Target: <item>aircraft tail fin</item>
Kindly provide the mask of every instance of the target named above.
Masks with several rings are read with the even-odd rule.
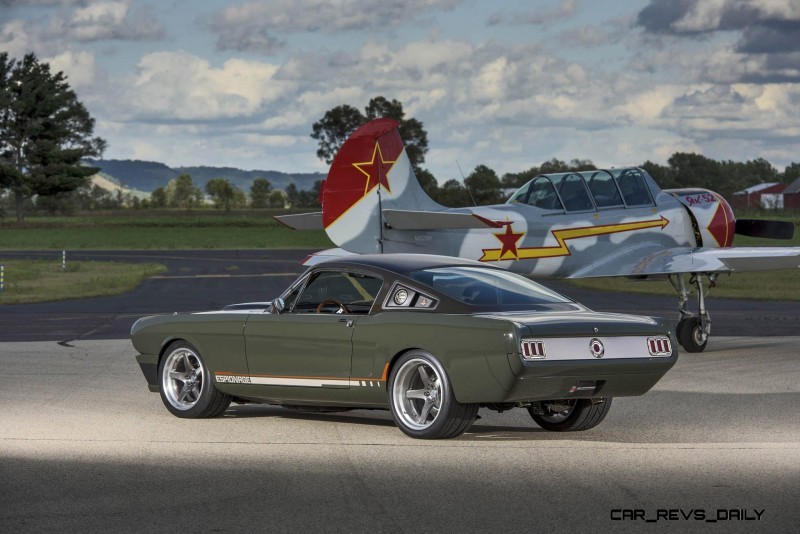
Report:
[[[338,246],[351,252],[362,253],[378,253],[383,251],[384,220],[382,211],[386,209],[403,210],[435,211],[446,209],[434,201],[425,193],[415,175],[398,130],[399,123],[393,119],[379,118],[362,125],[347,139],[338,152],[331,166],[322,191],[322,224],[331,240]]]

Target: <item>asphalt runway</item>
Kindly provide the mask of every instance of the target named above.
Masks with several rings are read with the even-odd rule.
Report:
[[[800,420],[798,416],[800,373],[799,338],[718,337],[706,353],[681,356],[677,364],[652,391],[641,397],[616,399],[606,421],[591,431],[565,434],[549,433],[537,428],[523,409],[498,414],[481,409],[481,419],[463,437],[445,441],[419,441],[406,437],[393,424],[387,411],[355,411],[338,414],[304,414],[264,405],[233,406],[222,418],[186,421],[169,415],[157,394],[148,392],[128,340],[77,340],[67,347],[54,342],[0,343],[0,489],[0,523],[4,532],[136,531],[401,532],[536,532],[653,531],[665,528],[709,532],[797,532],[800,527]]]
[[[68,252],[68,261],[89,260],[165,263],[168,269],[164,275],[146,280],[132,292],[117,296],[25,305],[0,306],[0,341],[57,341],[68,343],[74,340],[109,339],[127,338],[132,323],[141,316],[164,313],[212,310],[236,302],[268,301],[277,296],[305,269],[299,264],[312,250],[191,250],[149,251],[84,251]],[[712,316],[712,337],[709,343],[713,344],[716,336],[791,336],[800,334],[800,301],[754,301],[714,299],[712,294],[708,303]],[[663,297],[578,289],[562,281],[544,281],[547,285],[596,310],[653,315],[677,319],[677,298]],[[1,251],[0,260],[24,258],[50,258],[60,265],[60,251]]]

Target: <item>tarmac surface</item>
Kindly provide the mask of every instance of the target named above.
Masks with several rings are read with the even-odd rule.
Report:
[[[176,529],[218,531],[529,532],[610,530],[633,531],[655,528],[733,532],[800,531],[800,423],[796,408],[800,403],[800,336],[800,315],[800,303],[710,300],[714,334],[703,354],[682,354],[676,367],[646,396],[616,399],[607,419],[593,431],[565,434],[549,433],[538,428],[523,409],[498,414],[484,409],[468,434],[449,441],[414,441],[396,429],[388,412],[363,410],[334,414],[300,413],[266,405],[233,405],[223,417],[211,420],[182,420],[169,415],[157,394],[149,393],[127,338],[131,324],[142,315],[214,309],[236,302],[272,300],[304,269],[299,263],[310,251],[294,250],[210,251],[86,251],[69,253],[68,262],[81,259],[163,262],[169,270],[122,296],[0,307],[0,523],[2,531],[172,531]],[[560,281],[546,284],[597,310],[676,316],[676,298],[578,290]],[[0,259],[49,256],[60,262],[59,252],[0,252]]]
[[[90,260],[164,263],[168,269],[163,275],[146,280],[130,293],[118,296],[24,305],[0,306],[0,341],[28,341],[49,340],[65,342],[84,339],[120,339],[128,337],[131,326],[140,316],[163,313],[214,310],[236,302],[272,301],[305,269],[299,264],[312,250],[189,250],[147,251],[82,251],[68,252],[68,261]],[[712,318],[712,345],[716,336],[785,336],[800,335],[800,301],[760,301],[715,299],[712,292],[708,304]],[[562,281],[543,281],[546,285],[596,310],[633,313],[678,318],[676,297],[663,297],[578,289]],[[0,260],[27,258],[52,258],[54,262],[61,263],[60,251],[0,251]]]
[[[800,480],[800,358],[797,338],[718,337],[704,354],[682,354],[677,364],[652,391],[641,397],[615,399],[607,420],[591,431],[564,434],[544,432],[520,408],[499,414],[485,410],[467,435],[447,441],[415,441],[398,431],[386,411],[355,411],[338,414],[305,414],[265,405],[234,405],[222,418],[184,421],[168,413],[157,394],[148,392],[128,340],[75,340],[68,347],[52,341],[0,344],[0,529],[9,532],[131,531],[406,532],[562,532],[694,530],[704,532],[800,532],[799,484]]]

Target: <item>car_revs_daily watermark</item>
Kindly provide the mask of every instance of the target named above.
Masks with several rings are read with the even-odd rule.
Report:
[[[713,509],[709,510],[700,508],[685,509],[681,508],[668,508],[651,510],[618,508],[610,510],[610,521],[642,521],[652,523],[663,521],[696,521],[712,523],[730,521],[760,521],[766,509],[742,509],[738,508],[730,509]]]

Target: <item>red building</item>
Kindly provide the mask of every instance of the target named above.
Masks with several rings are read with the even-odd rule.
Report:
[[[788,185],[778,182],[764,183],[755,185],[734,193],[731,199],[731,205],[735,208],[751,208],[780,209],[785,206],[785,200],[784,195]],[[796,185],[800,191],[800,180],[793,182],[789,187]],[[797,199],[800,204],[800,194]]]
[[[784,202],[784,207],[788,209],[800,209],[800,177],[786,187],[783,192]]]

